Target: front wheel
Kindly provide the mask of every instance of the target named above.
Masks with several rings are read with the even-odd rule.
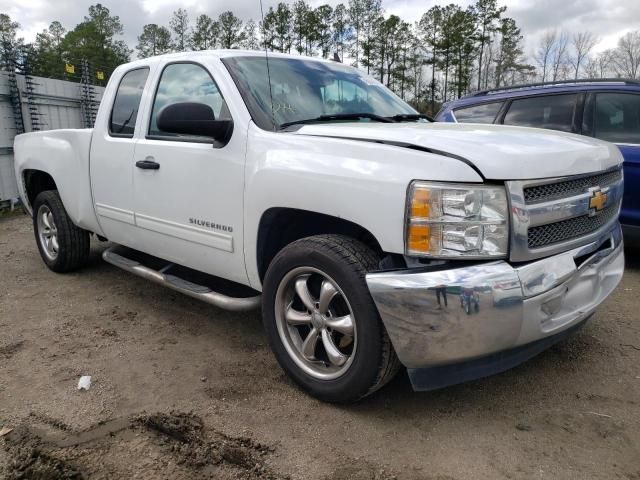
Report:
[[[269,340],[279,363],[295,382],[312,395],[324,401],[337,402],[353,402],[371,393],[388,382],[398,370],[399,363],[365,282],[366,272],[377,267],[378,258],[370,248],[352,238],[336,235],[320,235],[299,240],[285,247],[272,262],[265,277],[263,295],[263,319]]]

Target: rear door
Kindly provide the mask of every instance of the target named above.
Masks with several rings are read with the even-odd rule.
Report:
[[[232,119],[224,97],[208,66],[194,62],[171,62],[159,68],[145,110],[145,124],[135,149],[133,175],[135,190],[135,216],[138,229],[139,249],[187,267],[242,283],[247,283],[243,252],[243,203],[246,136],[236,125],[228,143],[223,145],[208,137],[171,134],[158,130],[157,116],[164,106],[180,102],[196,102],[210,105],[217,119]],[[150,162],[157,165],[157,169],[140,168]]]
[[[99,118],[92,138],[90,158],[92,190],[95,210],[101,227],[109,240],[131,247],[135,246],[134,191],[132,174],[135,143],[134,133],[139,126],[139,109],[144,89],[150,74],[150,67],[131,69],[124,73],[119,80],[108,114]],[[108,97],[104,101],[111,101]]]
[[[640,187],[640,93],[614,91],[591,93],[588,98],[584,115],[585,121],[584,133],[617,144],[624,157],[624,165],[625,185],[622,210],[620,220],[624,225],[640,226],[640,195],[638,191]]]

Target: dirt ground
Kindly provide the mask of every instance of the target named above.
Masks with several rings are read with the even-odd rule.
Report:
[[[38,256],[28,216],[0,218],[0,425],[15,429],[0,439],[0,478],[106,478],[161,478],[377,480],[390,479],[640,479],[640,255],[627,251],[627,270],[621,285],[584,330],[527,363],[504,374],[431,393],[413,393],[404,373],[381,391],[357,405],[341,407],[320,403],[299,391],[280,370],[267,345],[258,313],[229,313],[141,280],[102,262],[99,256],[106,244],[92,243],[92,263],[81,272],[61,276],[48,271]],[[92,375],[93,384],[88,392],[75,389],[80,375]]]

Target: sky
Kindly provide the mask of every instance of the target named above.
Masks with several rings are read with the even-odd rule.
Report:
[[[501,4],[507,6],[507,14],[516,20],[525,38],[525,54],[531,57],[544,32],[550,30],[565,30],[569,32],[590,31],[600,39],[594,50],[599,51],[615,46],[618,38],[628,31],[640,29],[640,0],[501,0]],[[133,49],[144,24],[153,23],[167,25],[172,12],[181,7],[187,9],[192,24],[199,14],[204,13],[216,17],[223,11],[230,9],[243,20],[251,18],[258,21],[260,17],[260,0],[102,0],[101,3],[109,8],[112,14],[119,16],[125,29],[123,38]],[[89,6],[99,0],[0,0],[0,13],[6,13],[21,24],[19,34],[28,42],[34,40],[36,33],[46,29],[53,19],[59,21],[69,30],[84,19]],[[444,5],[452,1],[421,0],[382,0],[386,14],[394,14],[410,22],[417,21],[426,10],[436,4]],[[336,5],[340,0],[310,0],[309,3],[315,6],[325,3]],[[262,0],[265,10],[277,4],[279,0]],[[464,6],[474,2],[469,0],[453,1]]]

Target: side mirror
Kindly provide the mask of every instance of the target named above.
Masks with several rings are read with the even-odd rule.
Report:
[[[190,102],[183,102],[168,105],[162,108],[157,117],[157,125],[160,130],[169,133],[210,137],[219,142],[223,143],[227,143],[231,136],[233,129],[233,120],[216,120],[212,108],[208,105],[202,103]]]

